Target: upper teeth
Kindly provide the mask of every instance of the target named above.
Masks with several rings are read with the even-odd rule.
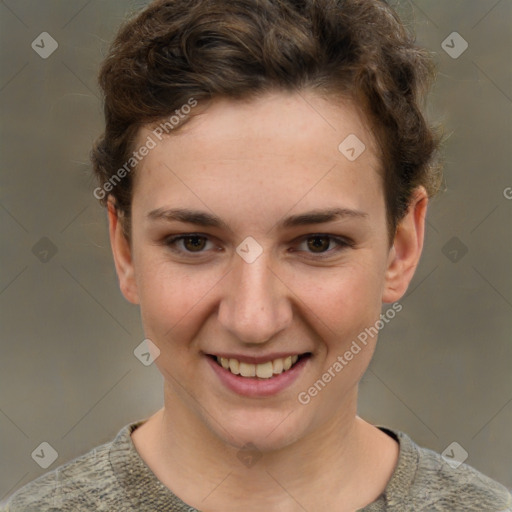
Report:
[[[258,364],[245,363],[232,358],[229,359],[221,357],[216,358],[221,365],[235,375],[240,375],[244,377],[257,377],[266,379],[290,369],[292,365],[296,363],[298,359],[298,355],[296,355],[283,358],[278,358],[272,361]]]

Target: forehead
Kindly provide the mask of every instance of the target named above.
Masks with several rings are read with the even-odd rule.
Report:
[[[356,135],[376,155],[375,142],[360,110],[347,99],[335,99],[320,96],[310,91],[305,90],[297,93],[274,92],[249,100],[234,100],[222,98],[215,99],[205,108],[199,108],[199,114],[191,110],[192,119],[182,126],[177,125],[171,133],[167,128],[163,134],[155,133],[149,127],[139,133],[139,143],[151,132],[158,139],[175,139],[180,143],[175,145],[176,150],[186,146],[192,139],[203,144],[210,144],[220,151],[227,141],[237,143],[230,148],[230,152],[242,156],[244,152],[250,151],[252,146],[264,144],[271,148],[278,144],[282,153],[297,153],[306,148],[300,143],[307,143],[308,148],[313,142],[318,147],[330,148],[329,154],[338,156],[338,146],[350,134]]]
[[[194,192],[201,198],[215,191],[219,197],[230,191],[248,197],[253,196],[256,187],[273,200],[287,201],[303,195],[303,202],[315,199],[315,192],[327,194],[342,190],[355,202],[350,207],[358,208],[365,194],[372,198],[371,190],[381,186],[380,163],[372,135],[359,110],[347,101],[334,102],[310,92],[297,93],[274,93],[249,101],[220,99],[214,101],[204,110],[177,130],[163,136],[148,127],[139,132],[138,143],[143,144],[149,137],[156,143],[140,164],[135,174],[134,199],[165,203],[170,193],[175,200],[178,188],[187,194]],[[187,183],[195,189],[186,191]]]

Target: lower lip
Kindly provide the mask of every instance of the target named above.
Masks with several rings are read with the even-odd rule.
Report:
[[[205,356],[211,367],[223,384],[232,391],[240,395],[251,397],[266,397],[275,395],[292,385],[295,380],[301,375],[311,356],[302,357],[292,368],[268,379],[252,378],[243,377],[235,375],[221,366],[210,356]]]

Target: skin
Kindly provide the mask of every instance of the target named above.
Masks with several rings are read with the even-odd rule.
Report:
[[[133,193],[131,242],[126,240],[113,203],[109,204],[110,237],[120,287],[127,300],[140,306],[145,335],[161,350],[155,362],[164,378],[164,407],[131,435],[136,449],[157,477],[186,503],[202,511],[321,510],[354,511],[376,500],[387,484],[396,465],[399,448],[395,441],[357,416],[357,388],[375,350],[376,335],[307,406],[297,400],[349,347],[356,336],[378,320],[383,304],[398,301],[406,292],[422,253],[428,198],[423,186],[415,190],[408,212],[399,226],[391,249],[388,244],[383,186],[375,144],[361,114],[347,101],[334,103],[305,90],[299,94],[275,92],[250,101],[215,100],[210,107],[152,149],[137,170]],[[247,398],[225,388],[209,365],[205,355],[223,352],[258,355],[280,352],[313,354],[298,379],[288,388],[269,398]],[[366,218],[345,218],[315,225],[281,228],[278,223],[286,216],[329,207],[343,207],[366,212]],[[218,216],[228,225],[228,229],[150,218],[148,213],[158,208],[177,208],[200,210]],[[366,143],[366,150],[352,163],[337,148],[350,133]],[[248,235],[254,238],[264,251],[253,263],[246,263],[235,250]],[[208,238],[196,240],[202,252],[195,252],[193,243],[177,242],[174,253],[164,242],[170,235],[198,233]],[[249,468],[236,455],[247,442],[255,445],[261,458]],[[354,245],[339,248],[334,241],[310,238],[318,233],[348,238]],[[141,145],[152,132],[141,128],[138,140]]]

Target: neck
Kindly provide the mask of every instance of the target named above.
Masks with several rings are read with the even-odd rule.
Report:
[[[325,507],[337,505],[337,510],[353,510],[372,502],[383,490],[392,473],[398,454],[396,447],[392,465],[374,475],[375,467],[382,470],[385,457],[389,460],[391,439],[356,416],[357,391],[343,403],[337,404],[339,413],[298,440],[280,449],[263,452],[242,450],[225,442],[216,435],[171,393],[166,393],[165,406],[147,421],[144,426],[134,432],[133,439],[140,454],[158,478],[185,502],[199,510],[248,510],[276,509],[288,511],[319,509],[319,497],[325,497]],[[369,491],[368,481],[377,482]],[[347,508],[339,508],[340,503],[347,504]],[[387,443],[386,455],[381,448]]]

